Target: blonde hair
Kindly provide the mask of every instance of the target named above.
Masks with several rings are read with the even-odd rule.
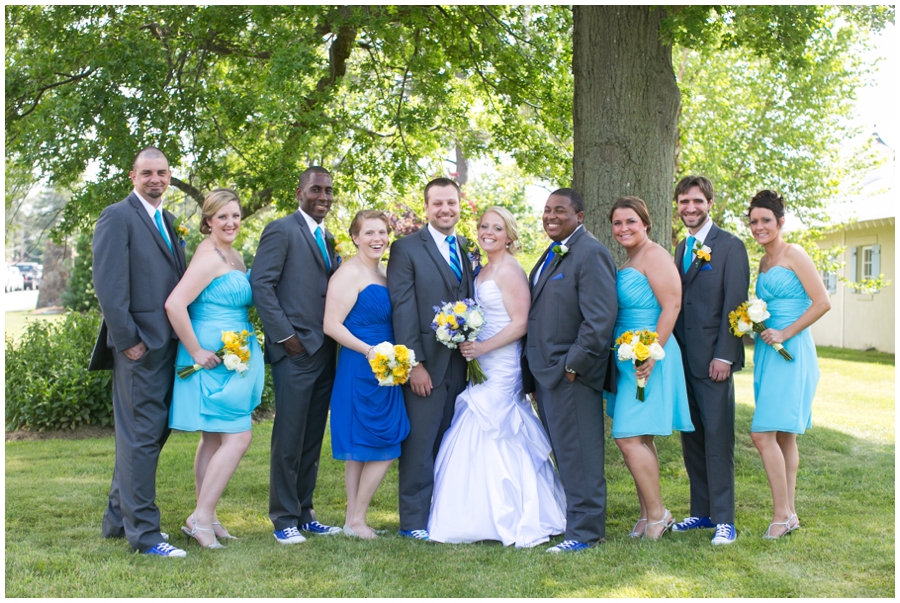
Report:
[[[226,205],[231,202],[236,202],[240,208],[241,206],[240,200],[237,195],[233,190],[225,188],[213,189],[205,198],[201,211],[200,230],[202,234],[206,235],[210,234],[210,229],[208,221],[217,211]]]
[[[480,227],[482,221],[488,213],[494,213],[498,215],[504,223],[507,236],[510,240],[507,249],[511,254],[515,254],[522,249],[522,245],[519,239],[518,228],[515,218],[510,211],[505,208],[498,206],[491,206],[484,210],[478,220],[477,225]]]

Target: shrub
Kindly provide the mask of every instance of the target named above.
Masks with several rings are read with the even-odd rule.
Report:
[[[93,257],[91,244],[92,238],[90,231],[82,231],[76,239],[75,247],[76,255],[72,272],[67,283],[67,288],[62,297],[62,303],[65,308],[79,312],[85,312],[91,310],[99,310],[100,306],[94,291],[92,276],[92,263]]]
[[[29,323],[25,333],[18,341],[6,338],[5,390],[6,402],[6,430],[27,429],[35,431],[70,429],[85,424],[108,426],[113,424],[111,371],[88,372],[87,368],[100,323],[100,314],[94,311],[85,314],[68,313],[61,320],[54,322],[36,320]]]

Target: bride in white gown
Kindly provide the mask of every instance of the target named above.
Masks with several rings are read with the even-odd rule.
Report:
[[[524,270],[512,254],[518,244],[515,220],[506,209],[491,206],[482,216],[478,225],[478,238],[490,261],[477,277],[475,299],[485,312],[486,324],[477,342],[462,344],[460,348],[468,359],[478,358],[488,379],[480,385],[471,384],[457,397],[452,424],[444,436],[435,464],[434,494],[428,525],[429,541],[457,543],[493,540],[518,547],[531,547],[548,541],[550,536],[565,533],[565,494],[550,459],[551,446],[536,414],[522,391],[521,354],[530,302],[530,292]]]

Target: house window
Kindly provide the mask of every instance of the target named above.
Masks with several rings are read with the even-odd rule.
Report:
[[[861,248],[860,261],[861,261],[860,268],[860,272],[861,280],[877,277],[873,272],[874,263],[873,262],[874,251],[872,246],[864,246]]]
[[[827,290],[830,295],[836,293],[837,278],[837,274],[834,272],[824,270],[820,271],[820,275]]]
[[[880,259],[881,253],[881,244],[875,244],[867,246],[852,247],[850,251],[850,281],[854,284],[863,282],[869,279],[878,279],[881,273]],[[864,291],[860,288],[851,286],[856,294]],[[867,293],[877,293],[877,290],[872,290]]]

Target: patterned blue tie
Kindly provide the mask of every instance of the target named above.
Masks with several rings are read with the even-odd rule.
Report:
[[[455,236],[447,236],[446,239],[449,245],[450,254],[450,266],[459,281],[461,282],[462,275],[462,271],[457,252]]]
[[[685,253],[683,259],[683,271],[686,275],[690,267],[693,259],[693,250],[696,240],[693,236],[689,236],[686,241],[685,246]]]
[[[331,264],[322,233],[322,226],[317,226],[315,230],[315,236],[316,242],[321,252],[327,269],[331,270]]]
[[[171,252],[173,252],[173,248],[163,223],[161,215],[161,210],[157,209],[155,213],[155,222],[158,229],[166,244]]]

